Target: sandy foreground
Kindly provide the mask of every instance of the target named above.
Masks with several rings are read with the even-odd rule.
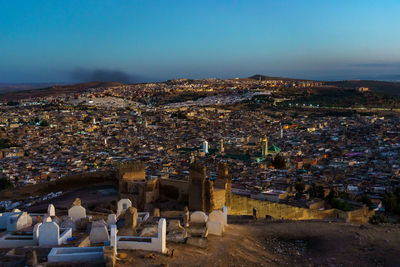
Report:
[[[207,249],[202,249],[188,245],[169,243],[167,245],[169,249],[174,249],[174,257],[168,257],[160,254],[141,251],[118,251],[127,253],[127,258],[118,260],[116,266],[262,266],[400,266],[400,228],[395,225],[363,225],[340,223],[318,222],[269,222],[261,220],[256,222],[250,221],[239,224],[230,224],[222,238],[209,236]]]

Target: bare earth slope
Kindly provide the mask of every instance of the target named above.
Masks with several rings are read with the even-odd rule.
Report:
[[[186,245],[168,243],[168,247],[175,250],[172,258],[154,253],[135,251],[118,251],[128,253],[128,258],[116,261],[118,266],[173,266],[305,266],[400,266],[400,228],[395,225],[379,226],[367,225],[363,226],[352,224],[320,222],[269,222],[263,221],[251,222],[244,224],[231,224],[222,238],[209,236],[209,241],[207,249],[202,249]]]

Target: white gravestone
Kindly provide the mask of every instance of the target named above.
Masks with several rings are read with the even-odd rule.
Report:
[[[226,206],[224,206],[222,210],[224,215],[224,226],[226,227],[228,225],[227,220],[228,210]]]
[[[86,209],[79,205],[75,205],[77,206],[72,206],[68,211],[68,216],[71,217],[74,222],[75,222],[81,219],[82,218],[86,218]]]
[[[213,235],[221,236],[223,232],[223,223],[216,221],[208,221],[206,225],[207,227],[208,234]]]
[[[90,236],[89,236],[91,243],[99,243],[110,240],[109,233],[108,234],[107,224],[103,221],[105,220],[100,220],[92,223],[92,227],[90,232]]]
[[[107,224],[109,225],[113,225],[117,223],[117,218],[115,214],[109,214],[107,220]]]
[[[200,211],[195,211],[197,212],[193,212],[190,217],[190,222],[193,223],[198,223],[205,224],[207,222],[208,218],[208,217],[205,213]]]
[[[39,242],[39,246],[58,246],[59,244],[59,226],[54,222],[43,222],[39,227],[39,236],[38,240]]]
[[[50,216],[46,215],[45,215],[43,219],[43,222],[52,222],[52,220]]]
[[[209,214],[208,221],[217,222],[221,223],[222,227],[222,228],[224,227],[225,223],[224,214],[222,211],[218,210],[214,210]],[[222,230],[223,231],[224,229],[222,229]]]
[[[7,231],[18,231],[31,226],[32,224],[32,217],[27,214],[29,213],[25,212],[19,212],[21,213],[12,214],[14,215],[8,217],[7,224]]]
[[[110,231],[110,244],[114,249],[116,254],[117,252],[117,233],[118,231],[116,225],[111,225],[110,228],[111,228]]]
[[[128,199],[122,199],[118,201],[117,208],[117,217],[118,217],[123,214],[124,214],[126,210],[130,207],[132,207],[132,202]]]
[[[53,204],[49,204],[48,207],[47,211],[47,215],[51,217],[52,216],[56,216],[55,212],[55,208]]]
[[[39,223],[35,224],[35,225],[33,229],[33,238],[37,245],[38,242],[39,234],[39,228],[42,224],[43,223]]]

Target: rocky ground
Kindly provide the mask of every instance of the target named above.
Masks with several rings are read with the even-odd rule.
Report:
[[[158,254],[141,251],[118,251],[126,254],[126,258],[117,260],[117,266],[250,266],[380,266],[400,266],[400,227],[396,225],[363,225],[340,223],[318,222],[309,221],[305,222],[282,222],[261,220],[256,222],[250,221],[230,225],[222,238],[209,236],[208,247],[204,249],[181,244],[167,243],[168,248],[174,250],[174,255],[170,257]]]

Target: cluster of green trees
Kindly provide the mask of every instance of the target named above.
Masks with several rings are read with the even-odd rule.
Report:
[[[388,217],[382,214],[376,214],[372,216],[369,219],[369,223],[373,224],[388,223],[389,223]]]
[[[9,139],[7,138],[0,138],[0,149],[7,148],[11,147],[11,144]]]
[[[325,200],[329,203],[332,208],[338,209],[344,211],[349,211],[353,208],[352,207],[348,201],[345,199],[349,199],[349,195],[348,194],[344,192],[340,192],[340,193],[334,190],[330,190],[329,194],[325,197]]]
[[[4,177],[0,178],[0,191],[8,188],[12,186],[11,182],[10,181],[7,177],[3,176]]]
[[[349,211],[353,208],[352,207],[346,200],[344,200],[337,198],[331,198],[329,202],[332,208],[338,209],[344,211]]]
[[[349,211],[353,208],[352,207],[349,202],[345,200],[347,198],[346,194],[338,194],[336,191],[332,190],[330,192],[325,198],[325,195],[324,188],[320,185],[313,183],[307,191],[311,198],[319,198],[324,200],[328,202],[332,208],[338,209],[344,211]],[[305,189],[305,185],[303,181],[300,179],[298,179],[295,184],[296,194],[296,198],[300,198],[302,194],[303,194]]]
[[[400,187],[397,187],[394,192],[387,192],[384,197],[383,202],[385,209],[386,212],[389,213],[394,213],[400,215]]]
[[[310,187],[308,191],[309,194],[311,198],[317,198],[324,199],[325,197],[324,188],[320,185],[316,185],[314,182]]]
[[[179,110],[176,112],[171,114],[171,117],[174,118],[182,119],[186,120],[188,119],[187,115],[183,112]]]

